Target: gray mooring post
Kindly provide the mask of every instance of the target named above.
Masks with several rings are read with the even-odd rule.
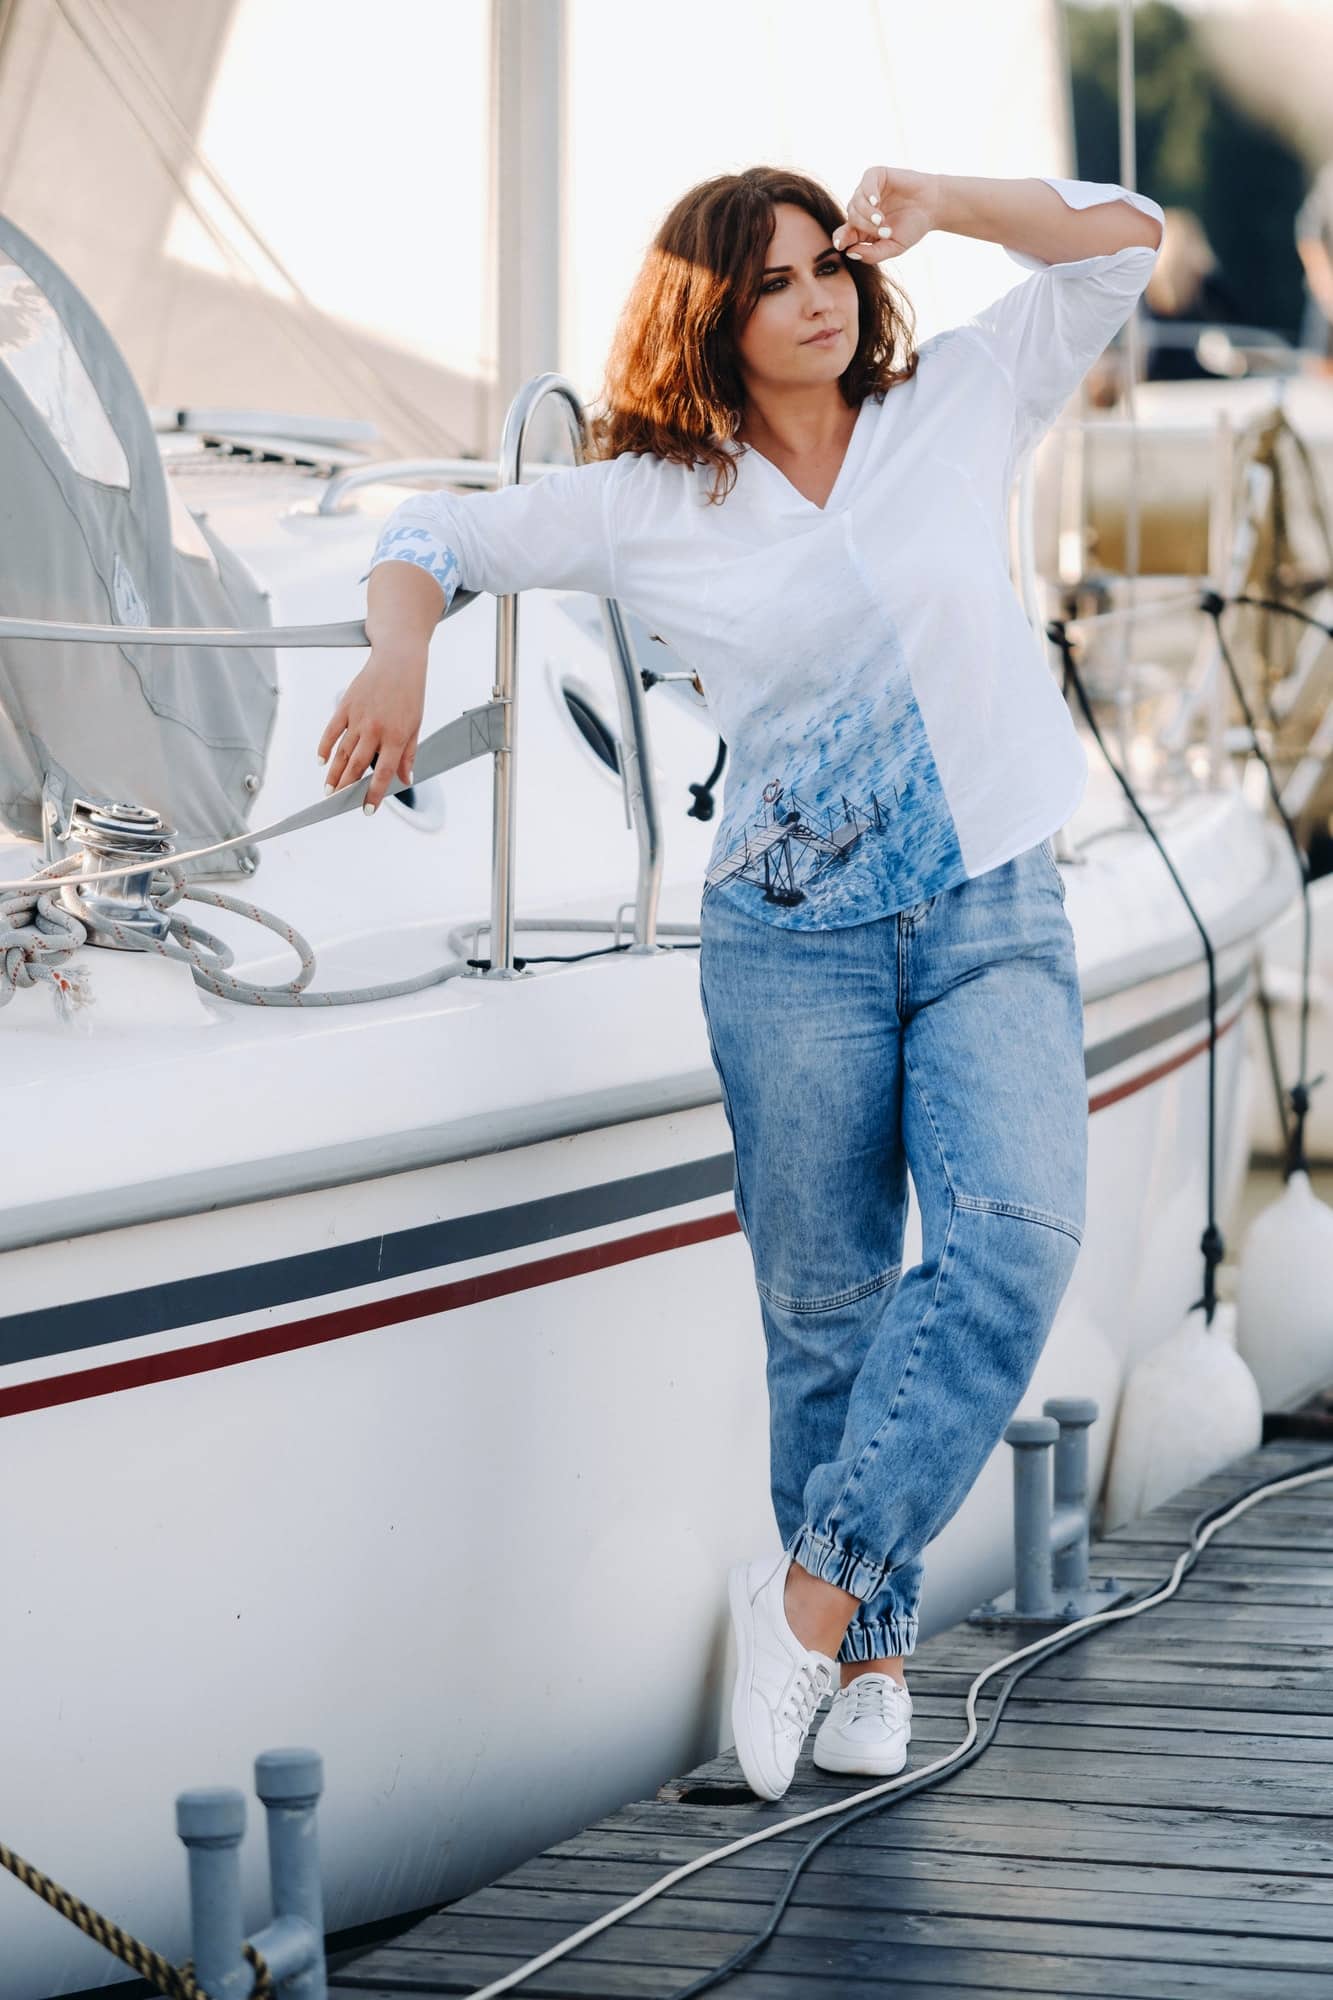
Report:
[[[255,1789],[266,1808],[273,1922],[248,1941],[268,1965],[281,2000],[327,2000],[322,1898],[315,1811],[324,1785],[320,1754],[310,1749],[281,1749],[261,1753],[255,1763]],[[176,1808],[177,1832],[188,1848],[194,1976],[212,2000],[246,2000],[254,1984],[254,1969],[246,1958],[238,1855],[245,1827],[245,1797],[233,1788],[208,1788],[179,1794]]]
[[[1013,1498],[1015,1553],[1015,1607],[1021,1614],[1045,1618],[1053,1618],[1055,1608],[1051,1585],[1052,1495],[1046,1449],[1059,1439],[1059,1426],[1051,1417],[1011,1421],[1004,1434],[1013,1451]]]
[[[1090,1501],[1088,1489],[1088,1431],[1098,1415],[1098,1404],[1091,1398],[1048,1398],[1043,1404],[1044,1416],[1057,1422],[1059,1431],[1054,1451],[1054,1512],[1057,1519],[1064,1515],[1070,1521],[1071,1533],[1052,1542],[1052,1581],[1055,1592],[1078,1593],[1087,1589],[1090,1521]]]
[[[1113,1577],[1091,1586],[1088,1580],[1090,1513],[1088,1486],[1088,1429],[1098,1415],[1098,1405],[1090,1398],[1049,1398],[1043,1403],[1043,1417],[1012,1420],[1003,1434],[1013,1451],[1014,1588],[972,1610],[967,1622],[991,1623],[999,1619],[1054,1624],[1072,1621],[1121,1602],[1133,1593]],[[1054,1450],[1054,1487],[1052,1491],[1051,1446]]]
[[[195,1978],[213,2000],[244,2000],[253,1982],[252,1969],[242,1954],[243,1926],[239,1870],[239,1846],[245,1827],[245,1797],[232,1787],[191,1790],[178,1796],[176,1807],[177,1833],[188,1849],[192,1950]]]

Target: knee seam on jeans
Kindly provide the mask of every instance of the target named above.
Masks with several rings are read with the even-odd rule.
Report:
[[[830,1310],[852,1303],[897,1280],[902,1274],[902,1263],[896,1263],[885,1271],[845,1291],[822,1298],[811,1299],[788,1297],[778,1293],[756,1276],[757,1289],[767,1302],[783,1310],[803,1312]]]
[[[1081,1244],[1082,1229],[1070,1219],[1028,1204],[1005,1200],[958,1194],[955,1198],[959,1207],[974,1211],[1009,1215],[1063,1232]]]

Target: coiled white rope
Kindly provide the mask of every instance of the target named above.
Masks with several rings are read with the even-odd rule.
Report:
[[[236,955],[225,942],[183,916],[168,917],[167,937],[158,939],[113,919],[99,917],[96,927],[118,946],[189,963],[196,984],[219,997],[256,1006],[332,1006],[378,1001],[428,988],[466,971],[466,961],[457,957],[409,978],[360,988],[312,993],[306,990],[316,971],[316,951],[294,926],[254,903],[199,885],[187,885],[175,867],[154,871],[147,901],[164,914],[183,899],[221,908],[266,927],[290,945],[301,963],[294,978],[269,985],[247,980],[227,970]],[[6,894],[0,901],[0,1006],[10,1000],[18,987],[50,981],[61,1019],[93,998],[86,969],[71,963],[88,936],[88,926],[55,899],[60,877],[75,868],[72,858],[39,870],[27,892]]]
[[[0,892],[0,1008],[10,1003],[18,989],[49,983],[58,1017],[66,1021],[92,997],[86,968],[73,964],[76,952],[87,938],[87,927],[56,898],[56,883],[49,879],[70,863],[39,871],[50,886],[34,886]]]

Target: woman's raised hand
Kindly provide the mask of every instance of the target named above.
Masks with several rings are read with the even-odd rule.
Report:
[[[428,658],[425,646],[399,651],[373,648],[369,660],[343,694],[319,742],[318,757],[327,764],[326,790],[335,790],[356,783],[375,763],[363,810],[372,813],[390,790],[396,791],[410,785],[424,706]]]
[[[853,258],[878,263],[897,256],[916,243],[934,226],[933,213],[937,176],[882,165],[867,168],[847,206],[848,222],[833,232],[833,245]]]

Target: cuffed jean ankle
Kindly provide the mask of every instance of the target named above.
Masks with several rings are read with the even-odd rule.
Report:
[[[924,1551],[965,1499],[1030,1382],[1080,1250],[1086,1194],[1087,1104],[1081,993],[1062,879],[1048,841],[996,868],[893,915],[857,925],[805,932],[766,922],[712,889],[702,900],[700,982],[710,1044],[735,1149],[734,1205],[752,1257],[767,1351],[772,1499],[782,1543],[802,1567],[860,1599],[837,1656],[842,1662],[906,1655],[915,1648]],[[921,1262],[902,1270],[909,1170],[923,1223]]]

